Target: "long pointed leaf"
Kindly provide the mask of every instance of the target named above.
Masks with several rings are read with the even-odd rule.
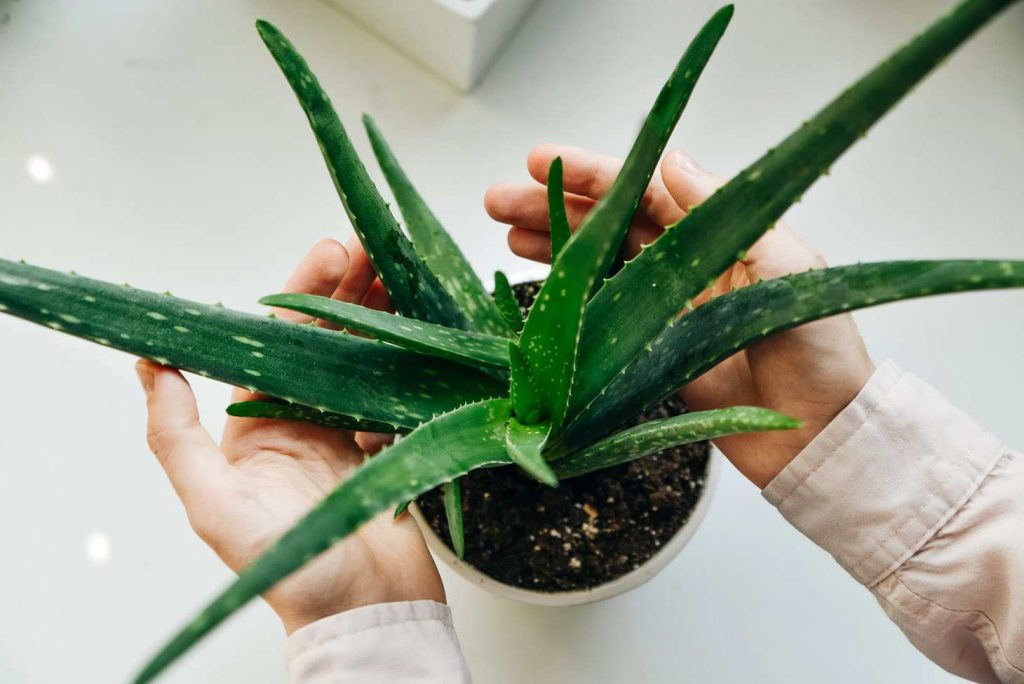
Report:
[[[544,424],[524,425],[512,417],[508,424],[506,432],[506,444],[511,460],[530,476],[543,484],[553,487],[557,486],[559,480],[540,451],[549,431],[550,426]]]
[[[590,212],[553,263],[552,269],[527,317],[520,340],[520,346],[532,369],[545,416],[551,419],[553,429],[558,429],[565,414],[576,361],[577,347],[585,306],[599,279],[606,275],[637,209],[665,145],[714,49],[732,17],[732,6],[727,6],[715,13],[693,40],[660,93],[613,185]],[[520,379],[513,373],[513,386]]]
[[[566,211],[563,181],[563,164],[561,158],[557,157],[552,162],[549,169],[547,183],[547,192],[549,216],[551,255],[552,263],[556,260],[571,236],[571,231]]]
[[[827,169],[907,92],[986,21],[1015,0],[967,0],[875,68],[774,149],[739,174],[665,233],[607,282],[588,307],[580,348],[578,383],[573,389],[573,413],[587,403],[657,336],[673,320],[684,302],[697,296],[748,249]],[[608,344],[608,331],[614,331],[615,344]]]
[[[653,420],[623,431],[558,461],[553,464],[555,473],[562,478],[574,477],[637,459],[671,447],[741,433],[774,430],[793,429],[801,426],[801,422],[770,410],[756,407],[732,407],[725,409],[689,413],[662,420]]]
[[[417,252],[469,319],[474,329],[480,332],[509,337],[510,331],[497,307],[461,250],[425,202],[401,167],[376,124],[369,115],[363,114],[363,122],[375,155],[398,204]]]
[[[444,507],[452,547],[457,557],[461,559],[464,555],[464,523],[462,505],[461,482],[457,479],[443,484],[442,491]]]
[[[404,513],[405,513],[409,506],[412,502],[412,500],[407,500],[395,506],[395,510],[393,515],[394,519],[398,518]]]
[[[508,400],[490,400],[466,406],[436,419],[418,429],[365,463],[240,574],[238,579],[192,620],[160,650],[134,680],[139,683],[150,681],[219,624],[251,600],[351,533],[378,513],[479,467],[509,463],[504,446],[505,424],[510,416]]]
[[[946,293],[999,288],[1024,287],[1024,261],[906,261],[856,265],[817,270],[761,282],[718,297],[678,318],[579,415],[567,428],[563,447],[579,446],[605,431],[604,425],[616,425],[642,411],[738,351],[774,333],[829,316],[889,302]]]
[[[467,402],[505,394],[508,387],[485,374],[453,362],[425,357],[393,346],[319,328],[239,312],[26,265],[0,260],[0,311],[76,336],[205,376],[315,408],[403,428],[412,428],[434,416]]]
[[[310,124],[337,190],[353,226],[396,309],[405,316],[468,330],[470,323],[447,290],[426,266],[402,231],[365,169],[329,99],[305,61],[288,39],[274,26],[264,21],[257,21],[257,28],[261,37],[291,86]]]
[[[413,351],[466,364],[475,367],[484,366],[508,368],[508,339],[427,323],[320,296],[287,293],[267,296],[260,300],[261,304],[297,311],[375,336],[379,339]]]
[[[341,430],[347,430],[384,433],[405,432],[391,424],[364,420],[359,420],[347,415],[318,410],[311,407],[274,400],[254,400],[234,403],[227,407],[226,411],[229,416],[238,417],[306,422]]]
[[[525,357],[522,352],[516,344],[512,344],[509,349],[510,355],[510,365],[512,381],[510,395],[514,413],[523,424],[534,424],[540,421],[542,409],[540,398],[536,389],[536,381]]]
[[[495,302],[508,326],[517,335],[522,329],[524,322],[521,310],[517,301],[513,290],[506,275],[500,271],[496,271],[494,277],[495,284],[494,297]]]

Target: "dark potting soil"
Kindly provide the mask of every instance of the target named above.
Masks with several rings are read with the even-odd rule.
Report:
[[[669,541],[690,516],[703,491],[709,455],[708,443],[699,443],[666,450],[632,462],[561,482],[555,489],[531,480],[514,466],[477,470],[462,478],[462,503],[464,514],[465,560],[486,574],[506,584],[540,591],[563,591],[590,588],[603,584],[641,566]],[[427,521],[445,543],[450,543],[440,488],[422,495],[417,501]],[[684,403],[675,396],[635,419],[630,425],[685,412]],[[521,306],[531,302],[540,286],[529,283],[514,287]]]

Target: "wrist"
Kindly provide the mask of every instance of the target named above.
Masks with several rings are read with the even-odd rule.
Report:
[[[409,602],[425,600],[446,604],[446,595],[436,568],[432,564],[415,574],[403,575],[400,569],[389,578],[377,576],[365,582],[352,582],[344,583],[341,577],[325,579],[318,587],[304,587],[296,591],[290,591],[286,584],[268,593],[266,599],[281,621],[288,635],[314,622],[358,608],[376,604]],[[334,595],[329,594],[329,589],[336,586],[341,590]]]
[[[837,382],[824,400],[817,402],[805,402],[803,406],[780,411],[799,419],[804,423],[801,428],[773,434],[773,448],[766,449],[766,457],[755,476],[747,475],[762,490],[766,487],[823,432],[829,427],[844,410],[852,404],[877,370],[873,362],[865,354],[864,360],[848,373],[841,382]]]

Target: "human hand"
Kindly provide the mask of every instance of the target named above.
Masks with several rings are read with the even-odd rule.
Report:
[[[220,448],[200,425],[196,402],[187,380],[176,370],[139,360],[136,368],[146,393],[149,413],[148,442],[183,503],[193,529],[233,571],[240,572],[362,463],[365,455],[352,434],[306,423],[246,418],[229,418]],[[446,600],[439,575],[415,522],[407,514],[394,521],[392,512],[384,512],[271,589],[263,596],[281,619],[288,634],[311,622],[358,606],[384,602],[424,599]],[[335,240],[323,240],[312,249],[289,280],[284,291],[310,293],[384,309],[388,299],[358,241],[351,242],[348,250]],[[277,317],[303,324],[311,319],[291,311],[277,310]],[[251,393],[236,388],[233,402],[255,398]]]
[[[721,438],[714,442],[744,475],[763,489],[858,393],[875,370],[851,315],[836,316],[776,334],[732,356],[682,389],[680,394],[692,411],[740,405],[763,406],[804,421],[802,429],[744,434]],[[487,189],[484,206],[491,218],[511,226],[507,241],[514,254],[537,261],[550,262],[549,222],[545,187],[549,166],[555,157],[562,157],[567,213],[573,230],[610,186],[621,167],[621,160],[577,148],[546,144],[533,149],[528,158],[528,171],[541,185],[499,184]],[[641,245],[653,241],[668,226],[683,218],[688,210],[705,200],[726,181],[704,170],[685,152],[678,150],[667,154],[648,188],[623,247],[626,259],[638,254]],[[823,258],[782,222],[757,241],[744,258],[723,274],[712,287],[693,301],[696,306],[729,290],[763,280],[827,266]]]

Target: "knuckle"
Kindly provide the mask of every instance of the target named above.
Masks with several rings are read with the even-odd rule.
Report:
[[[156,426],[150,425],[147,431],[146,438],[150,449],[162,463],[166,462],[198,426],[198,420],[185,425],[177,426]]]

